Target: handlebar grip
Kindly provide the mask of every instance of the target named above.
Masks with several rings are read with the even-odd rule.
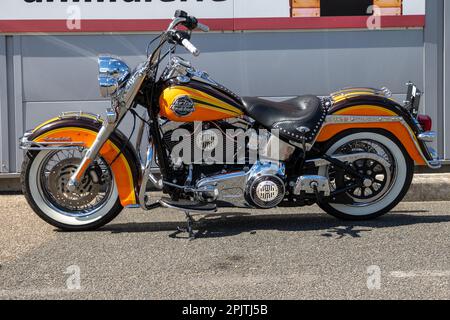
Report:
[[[182,41],[182,45],[190,52],[195,56],[199,56],[200,52],[188,39],[183,39]]]
[[[197,29],[198,29],[204,32],[209,32],[210,30],[210,28],[206,25],[199,22],[197,24]]]

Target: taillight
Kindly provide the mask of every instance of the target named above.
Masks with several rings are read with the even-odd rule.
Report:
[[[430,116],[426,115],[418,115],[417,119],[422,128],[425,132],[433,130],[432,129],[432,120]]]

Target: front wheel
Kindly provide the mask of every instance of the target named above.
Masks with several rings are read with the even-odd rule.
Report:
[[[117,187],[111,170],[108,163],[102,158],[97,159],[89,168],[76,191],[71,193],[66,186],[71,176],[76,170],[82,158],[82,152],[77,150],[62,150],[52,151],[29,152],[26,154],[22,167],[21,180],[23,192],[29,204],[39,217],[48,223],[60,229],[68,231],[83,231],[94,230],[108,223],[118,215],[123,208],[119,199]]]
[[[367,178],[362,186],[353,188],[349,187],[355,182],[353,178],[331,165],[319,168],[319,175],[328,177],[332,191],[345,188],[350,188],[343,196],[345,199],[344,204],[325,201],[318,204],[324,211],[338,218],[345,220],[369,220],[385,214],[391,210],[403,199],[410,187],[414,173],[414,163],[400,142],[388,132],[380,131],[369,132],[363,131],[355,133],[346,133],[333,140],[325,149],[326,155],[339,155],[355,153],[375,153],[384,159],[383,163],[362,158],[355,161],[349,165]]]

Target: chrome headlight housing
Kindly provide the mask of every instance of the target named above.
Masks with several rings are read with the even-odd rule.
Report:
[[[99,75],[98,79],[100,88],[100,93],[102,97],[109,97],[115,93],[127,80],[130,75],[130,70],[128,66],[122,61],[118,58],[110,56],[100,56],[98,59],[99,71]]]

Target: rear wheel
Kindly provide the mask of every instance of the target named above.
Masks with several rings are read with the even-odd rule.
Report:
[[[355,153],[375,153],[385,161],[377,161],[361,158],[349,164],[356,170],[367,177],[362,186],[349,188],[344,195],[346,204],[335,203],[324,201],[318,205],[325,211],[338,218],[346,220],[367,220],[375,218],[387,213],[395,207],[405,196],[411,184],[414,172],[414,163],[400,142],[388,133],[383,131],[367,132],[350,133],[342,135],[332,142],[326,149],[326,155],[339,155]],[[330,165],[319,168],[319,175],[325,176],[329,178],[332,191],[348,187],[355,183],[354,178]]]
[[[120,203],[118,192],[111,169],[106,161],[102,158],[97,159],[88,169],[77,190],[70,192],[66,186],[70,177],[76,170],[82,158],[82,152],[75,150],[60,150],[54,151],[27,152],[23,163],[21,179],[23,192],[28,202],[38,216],[55,227],[69,231],[81,231],[94,230],[108,223],[118,215],[123,208]]]

